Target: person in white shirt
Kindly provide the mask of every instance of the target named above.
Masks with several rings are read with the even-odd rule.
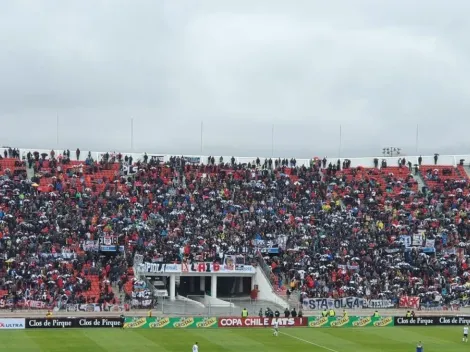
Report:
[[[468,326],[464,326],[463,331],[463,336],[462,341],[464,342],[468,342],[468,336],[469,330],[469,326],[467,325]]]
[[[273,321],[273,327],[274,331],[273,332],[273,336],[278,336],[279,330],[279,323],[277,319]]]
[[[197,341],[193,346],[192,348],[192,352],[199,352],[199,349]]]

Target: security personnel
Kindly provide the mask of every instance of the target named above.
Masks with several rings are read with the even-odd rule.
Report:
[[[344,311],[343,309],[343,316],[344,318],[348,318],[348,314],[345,309]]]
[[[290,313],[289,308],[286,308],[284,312],[285,318],[289,318],[290,317]]]
[[[52,314],[51,310],[48,310],[46,314],[46,318],[50,319],[51,317],[52,319]]]
[[[152,317],[152,311],[151,308],[148,312],[148,317]]]
[[[327,317],[328,315],[328,310],[326,309],[324,309],[322,313],[322,317]]]
[[[378,311],[376,310],[373,315],[374,318],[380,318],[380,315]]]
[[[275,317],[278,318],[280,317],[280,313],[277,309],[274,314]]]
[[[248,311],[245,307],[242,311],[242,318],[247,318],[248,316]]]
[[[329,316],[331,317],[335,317],[336,314],[334,309],[330,309],[329,312]]]
[[[406,318],[411,318],[411,316],[412,316],[410,311],[407,311],[406,316]]]
[[[296,318],[297,317],[297,313],[295,308],[293,308],[291,312],[291,314],[292,318]]]

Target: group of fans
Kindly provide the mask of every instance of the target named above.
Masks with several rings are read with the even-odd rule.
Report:
[[[134,254],[141,254],[145,261],[222,261],[227,254],[244,254],[248,260],[262,253],[266,262],[271,266],[273,283],[280,288],[289,287],[289,293],[301,292],[300,298],[354,296],[372,299],[385,298],[396,301],[403,295],[420,296],[422,304],[443,305],[457,302],[464,305],[469,294],[467,240],[470,229],[467,212],[470,203],[467,175],[452,167],[451,175],[431,166],[431,173],[422,176],[426,180],[430,176],[433,182],[429,189],[418,189],[417,183],[406,164],[376,168],[351,168],[350,162],[312,159],[309,166],[296,164],[296,160],[258,159],[248,164],[238,164],[234,158],[225,161],[212,157],[208,160],[175,157],[165,160],[144,154],[140,160],[120,154],[105,154],[97,161],[77,150],[73,156],[69,151],[21,155],[7,151],[6,158],[23,158],[27,167],[34,169],[35,175],[30,181],[23,169],[0,172],[0,293],[18,300],[36,300],[52,304],[62,299],[68,302],[116,302],[117,298],[107,285],[117,284],[129,300],[132,296],[132,268]],[[104,238],[111,239],[115,250],[104,253],[100,250]],[[99,288],[93,288],[94,277],[98,277]],[[451,179],[453,171],[459,178]]]

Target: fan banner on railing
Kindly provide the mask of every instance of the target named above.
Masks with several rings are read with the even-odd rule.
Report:
[[[313,310],[336,309],[355,309],[370,308],[374,309],[393,308],[394,306],[392,300],[384,299],[367,299],[355,297],[346,297],[337,299],[325,298],[305,298],[303,301],[303,306],[304,310]]]

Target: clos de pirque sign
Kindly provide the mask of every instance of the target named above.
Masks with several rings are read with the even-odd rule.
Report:
[[[465,325],[470,324],[470,317],[460,316],[455,317],[447,316],[426,316],[424,317],[417,317],[413,318],[397,317],[394,318],[394,322],[395,326],[440,326],[438,325],[444,326],[448,326]]]
[[[117,328],[122,327],[123,323],[122,318],[112,318],[114,317],[106,318],[91,318],[85,318],[26,318],[26,329],[37,328],[41,329],[56,328]]]

